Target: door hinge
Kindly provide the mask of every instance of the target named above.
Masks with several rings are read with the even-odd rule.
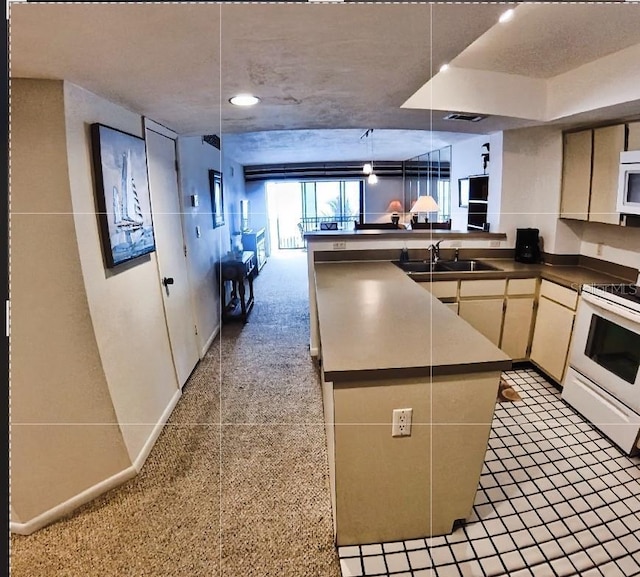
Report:
[[[187,248],[186,244],[184,245],[183,246],[184,256],[187,257]]]
[[[175,168],[175,171],[178,172],[179,172],[179,165],[177,160],[175,160],[174,164]]]
[[[198,332],[197,325],[194,325],[195,333],[195,335],[198,335]]]

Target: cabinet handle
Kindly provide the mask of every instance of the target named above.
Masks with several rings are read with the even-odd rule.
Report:
[[[166,288],[169,284],[170,285],[174,284],[174,279],[170,277],[164,277],[162,281],[162,283]]]

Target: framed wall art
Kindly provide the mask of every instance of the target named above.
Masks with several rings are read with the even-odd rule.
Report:
[[[209,170],[209,179],[211,195],[211,200],[213,223],[213,229],[224,225],[224,214],[223,191],[222,175],[219,171],[213,170]]]
[[[144,139],[94,122],[91,126],[91,134],[94,172],[96,187],[96,202],[106,268],[112,268],[155,251],[155,241],[151,211],[151,204],[147,172],[146,146]]]

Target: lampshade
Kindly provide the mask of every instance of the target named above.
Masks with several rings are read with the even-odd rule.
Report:
[[[403,208],[402,204],[399,200],[395,199],[389,203],[389,204],[386,210],[386,212],[392,212],[390,213],[399,212],[403,212]]]
[[[419,196],[413,205],[410,210],[411,213],[424,213],[435,212],[439,210],[439,208],[433,197],[429,196]]]
[[[365,163],[363,166],[363,173],[366,175],[370,175],[373,171],[372,164],[370,163]]]
[[[377,175],[376,174],[372,172],[368,177],[368,183],[374,185],[372,184],[376,184],[378,181]]]

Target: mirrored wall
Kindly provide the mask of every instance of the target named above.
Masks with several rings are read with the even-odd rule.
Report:
[[[451,219],[451,145],[413,158],[405,162],[405,178],[404,205],[409,211],[419,196],[431,196],[436,202],[438,210],[428,214],[429,221],[445,222]]]

